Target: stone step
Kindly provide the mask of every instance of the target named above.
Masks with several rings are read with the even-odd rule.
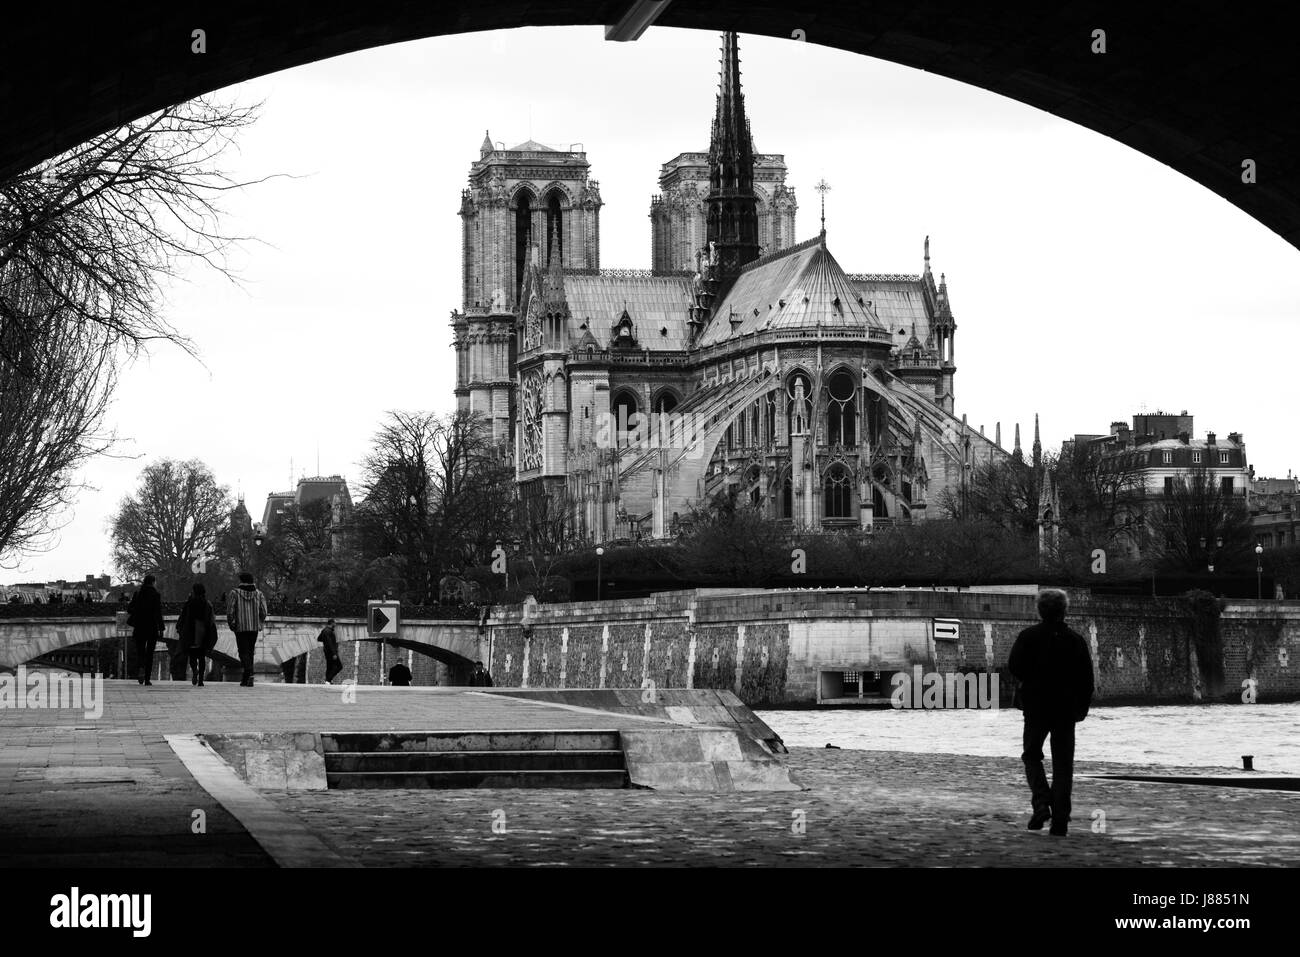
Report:
[[[549,751],[537,750],[358,752],[334,752],[326,755],[325,766],[327,774],[342,773],[396,774],[414,772],[480,772],[624,770],[624,758],[621,750],[603,749],[597,750],[558,749]]]
[[[322,747],[327,756],[332,753],[429,752],[552,751],[622,751],[618,730],[534,730],[520,731],[498,730],[473,730],[473,731],[334,733],[322,734]]]
[[[332,789],[381,788],[437,789],[504,788],[547,788],[570,789],[624,788],[628,786],[628,773],[622,770],[516,770],[512,771],[438,771],[378,773],[327,772],[328,787]]]

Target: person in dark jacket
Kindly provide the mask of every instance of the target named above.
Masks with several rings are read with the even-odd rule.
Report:
[[[335,630],[335,620],[330,618],[316,640],[322,643],[326,661],[326,682],[331,683],[336,676],[344,669],[339,655],[338,642]]]
[[[474,687],[492,687],[493,683],[491,677],[484,667],[483,662],[480,660],[475,662],[474,670],[469,679],[469,686]]]
[[[214,610],[206,598],[206,591],[203,583],[194,583],[192,594],[182,609],[177,624],[177,632],[181,648],[185,651],[192,675],[191,681],[194,686],[202,686],[207,658],[216,644],[218,636]]]
[[[253,575],[248,572],[239,572],[240,584],[229,592],[226,607],[227,621],[231,630],[235,632],[238,651],[243,672],[241,687],[253,687],[255,642],[268,613],[265,597],[255,585]]]
[[[157,641],[162,637],[165,627],[163,616],[161,596],[154,584],[155,576],[151,574],[146,576],[140,589],[135,593],[128,606],[128,623],[132,629],[133,642],[137,658],[139,684],[152,685],[150,677]]]
[[[412,673],[408,667],[399,659],[397,662],[389,671],[389,680],[391,685],[396,686],[410,686],[412,682]]]
[[[1033,812],[1027,828],[1039,831],[1048,820],[1052,821],[1051,835],[1066,836],[1072,808],[1071,796],[1076,723],[1086,719],[1094,689],[1092,662],[1085,639],[1065,624],[1068,596],[1059,589],[1045,589],[1038,595],[1037,606],[1042,622],[1022,631],[1014,643],[1008,663],[1011,674],[1020,682],[1017,692],[1017,705],[1024,713],[1023,760],[1031,793]],[[1043,744],[1050,734],[1053,772],[1050,788],[1043,765]]]

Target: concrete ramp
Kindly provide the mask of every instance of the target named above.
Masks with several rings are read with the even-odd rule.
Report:
[[[731,691],[714,689],[591,689],[519,689],[499,688],[478,690],[504,696],[621,714],[660,719],[688,726],[707,725],[735,729],[751,740],[766,746],[770,753],[787,753],[780,737]]]

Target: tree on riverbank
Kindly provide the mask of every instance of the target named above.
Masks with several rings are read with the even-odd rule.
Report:
[[[25,172],[0,181],[0,563],[46,548],[80,485],[74,477],[90,460],[110,450],[115,438],[100,431],[122,365],[156,340],[192,348],[162,314],[162,282],[184,263],[198,260],[230,277],[225,255],[238,238],[219,229],[220,195],[243,185],[221,171],[219,159],[238,133],[254,121],[256,110],[200,99],[169,107],[100,135]]]

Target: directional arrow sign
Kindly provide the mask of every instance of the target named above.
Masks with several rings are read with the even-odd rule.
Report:
[[[936,618],[932,620],[933,636],[936,640],[958,640],[960,621],[955,619],[944,619]]]
[[[367,633],[369,637],[394,636],[398,634],[399,626],[399,603],[394,601],[369,600],[367,611]]]

